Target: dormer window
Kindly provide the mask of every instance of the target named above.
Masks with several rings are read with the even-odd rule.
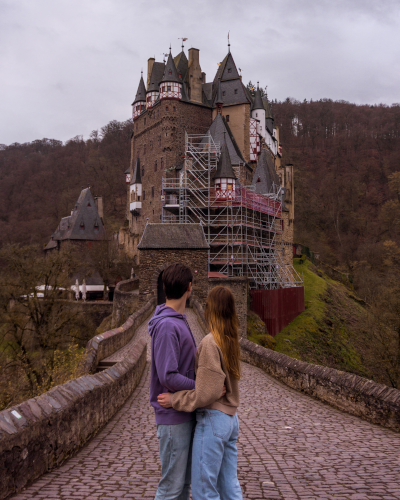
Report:
[[[90,201],[89,203],[88,201],[87,207],[91,207]]]
[[[238,93],[238,89],[234,89],[234,93],[237,94]]]
[[[169,75],[172,75],[172,71],[170,69],[169,71]]]
[[[182,75],[180,73],[179,76],[180,80],[182,77]]]
[[[262,182],[261,181],[260,177],[258,177],[257,182],[258,183]]]
[[[99,224],[96,222],[94,226],[95,233],[96,232],[100,231],[99,230]]]
[[[233,68],[228,68],[228,73],[231,73],[232,69]]]
[[[222,95],[225,96],[226,92],[227,91],[222,91]]]
[[[85,226],[84,227],[84,223],[82,220],[80,224],[80,229],[83,230],[84,230]]]

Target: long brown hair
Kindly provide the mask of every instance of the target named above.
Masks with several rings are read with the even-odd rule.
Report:
[[[217,344],[223,353],[225,364],[229,373],[236,379],[240,380],[240,351],[238,329],[238,319],[233,294],[229,288],[221,286],[217,286],[210,291],[207,299],[205,309],[205,317],[209,328],[212,333]]]

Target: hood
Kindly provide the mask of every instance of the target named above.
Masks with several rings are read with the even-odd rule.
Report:
[[[149,335],[152,336],[156,327],[160,321],[164,318],[169,317],[174,317],[180,319],[184,319],[184,316],[180,313],[177,312],[171,308],[164,305],[166,304],[162,304],[157,306],[153,315],[148,325],[149,327]]]

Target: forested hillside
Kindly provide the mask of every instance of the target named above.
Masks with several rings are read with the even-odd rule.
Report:
[[[89,140],[85,141],[78,135],[65,143],[52,139],[43,139],[24,144],[0,145],[0,247],[7,243],[35,243],[46,244],[55,230],[61,218],[68,215],[76,202],[82,187],[92,186],[92,194],[103,195],[106,224],[109,230],[115,230],[123,223],[125,210],[126,194],[124,171],[128,168],[130,157],[130,141],[132,121],[123,122],[112,121],[99,131],[93,131]]]

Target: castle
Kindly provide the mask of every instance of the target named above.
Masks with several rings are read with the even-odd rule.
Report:
[[[294,207],[293,165],[284,165],[282,161],[282,147],[279,141],[279,128],[275,125],[270,104],[257,85],[257,90],[245,87],[228,45],[228,53],[220,64],[212,82],[206,82],[206,75],[201,69],[198,49],[189,49],[187,58],[184,49],[173,59],[171,49],[166,62],[156,62],[153,57],[149,59],[146,85],[142,75],[132,107],[134,125],[131,142],[131,165],[126,172],[127,192],[127,218],[129,225],[120,229],[119,244],[138,264],[139,254],[138,246],[147,223],[194,223],[202,225],[209,248],[208,271],[227,276],[248,276],[251,288],[286,288],[300,286],[301,280],[292,267]]]

